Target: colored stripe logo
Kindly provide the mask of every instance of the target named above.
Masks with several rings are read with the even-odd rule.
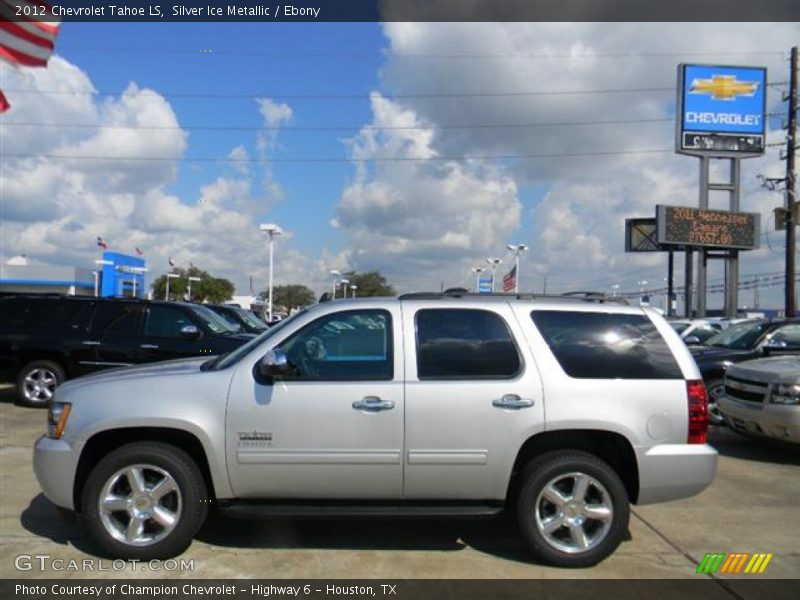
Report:
[[[749,574],[763,574],[767,566],[773,557],[773,553],[758,553],[754,554],[744,553],[707,553],[696,570],[696,573],[711,574],[738,574],[742,573]]]

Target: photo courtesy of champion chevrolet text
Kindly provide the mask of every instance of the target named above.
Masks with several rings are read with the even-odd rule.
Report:
[[[200,598],[433,599],[636,597],[677,600],[779,600],[800,597],[797,501],[800,472],[800,328],[797,249],[800,4],[794,0],[315,0],[289,4],[239,0],[0,0],[0,597],[17,599],[196,600]]]

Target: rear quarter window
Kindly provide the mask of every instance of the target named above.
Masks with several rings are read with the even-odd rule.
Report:
[[[532,320],[541,333],[566,375],[575,378],[608,379],[683,379],[683,375],[671,351],[654,325],[646,315],[617,314],[569,311],[542,311],[531,312]]]

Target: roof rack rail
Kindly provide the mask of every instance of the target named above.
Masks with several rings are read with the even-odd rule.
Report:
[[[628,301],[624,298],[609,296],[601,292],[577,291],[560,294],[514,293],[479,293],[466,291],[461,288],[457,288],[441,292],[413,292],[400,295],[398,300],[427,299],[468,298],[501,298],[523,300],[552,299],[604,303],[610,303],[628,305]]]

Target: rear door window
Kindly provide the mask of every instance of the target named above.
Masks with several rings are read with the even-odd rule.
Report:
[[[575,378],[608,379],[682,379],[683,375],[671,351],[649,318],[644,315],[542,310],[532,312],[531,317],[567,376]]]
[[[521,372],[522,363],[511,332],[501,316],[490,311],[473,309],[423,309],[416,312],[417,354],[417,371],[419,380],[466,379],[512,379]]]
[[[141,306],[137,304],[124,302],[98,302],[90,326],[90,333],[101,336],[110,335],[133,335],[137,333],[138,324]]]

